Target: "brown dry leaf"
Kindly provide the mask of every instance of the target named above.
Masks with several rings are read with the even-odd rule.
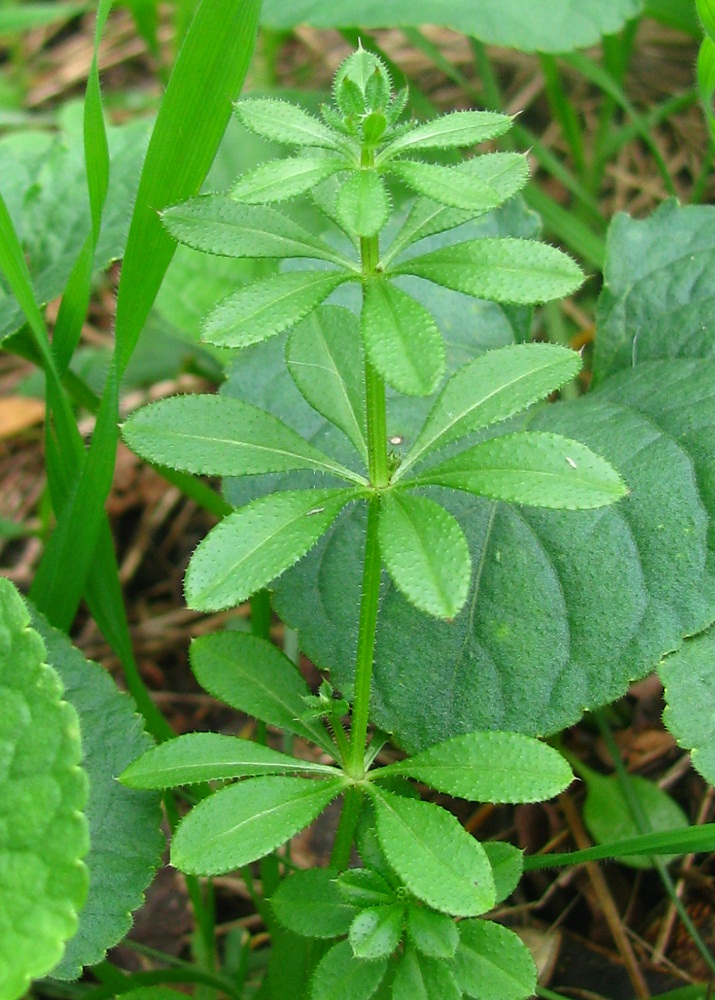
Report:
[[[45,414],[45,401],[23,396],[8,396],[0,399],[0,438],[10,438],[43,421]]]

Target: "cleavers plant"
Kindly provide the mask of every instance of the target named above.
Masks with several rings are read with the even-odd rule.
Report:
[[[320,1000],[339,994],[347,1000],[388,997],[528,996],[536,984],[529,952],[511,930],[477,919],[511,891],[522,870],[521,853],[507,845],[481,845],[444,808],[416,796],[410,779],[452,796],[484,801],[521,802],[550,798],[568,785],[572,771],[556,750],[523,733],[484,731],[462,733],[388,766],[373,766],[389,734],[369,730],[376,630],[384,575],[420,613],[450,622],[464,607],[474,569],[463,529],[444,503],[457,491],[511,504],[571,510],[605,507],[627,494],[626,486],[611,465],[581,443],[553,433],[517,430],[509,421],[576,376],[580,356],[557,345],[524,342],[471,358],[445,381],[446,353],[438,322],[401,279],[412,276],[476,298],[524,306],[562,297],[580,286],[581,272],[566,254],[533,240],[497,237],[463,238],[459,227],[507,202],[527,181],[526,158],[517,153],[487,153],[451,167],[420,159],[439,150],[472,146],[506,133],[512,120],[497,112],[459,111],[422,124],[401,121],[407,92],[393,93],[391,78],[378,57],[360,48],[336,72],[332,106],[321,107],[322,120],[281,100],[256,98],[238,102],[236,114],[256,134],[300,149],[298,155],[265,163],[241,177],[229,194],[202,195],[162,212],[167,231],[186,245],[217,255],[288,260],[293,265],[240,289],[213,309],[205,323],[205,341],[238,350],[288,332],[284,363],[304,401],[342,435],[341,447],[324,449],[263,408],[227,394],[176,397],[134,412],[123,427],[125,442],[147,460],[190,473],[239,478],[253,497],[219,522],[193,554],[184,582],[188,605],[206,611],[233,607],[257,594],[308,553],[349,505],[363,505],[366,521],[353,684],[340,695],[325,681],[313,697],[291,661],[261,636],[232,630],[194,640],[190,656],[197,679],[209,692],[262,721],[308,740],[328,756],[311,762],[251,741],[212,733],[181,736],[147,752],[125,771],[121,781],[135,788],[159,789],[219,782],[184,818],[172,839],[172,863],[189,874],[212,875],[248,865],[272,852],[315,819],[339,795],[344,801],[329,869],[298,872],[283,880],[271,896],[271,917],[298,936],[320,940],[306,996]],[[404,455],[390,452],[387,428],[388,399],[436,396]],[[270,205],[304,194],[312,196],[310,227]],[[343,286],[358,288],[357,311],[321,303]],[[392,209],[393,188],[417,194],[407,213]],[[442,245],[421,254],[416,244],[439,233]],[[280,487],[266,492],[260,477],[278,474]],[[356,843],[364,867],[348,867]]]

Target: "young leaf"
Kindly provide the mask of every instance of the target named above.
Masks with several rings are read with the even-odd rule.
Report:
[[[398,481],[407,469],[425,454],[474,431],[506,419],[559,388],[578,373],[581,365],[580,355],[555,344],[525,343],[506,347],[481,355],[462,367],[443,387],[413,445],[392,481]]]
[[[504,199],[497,190],[474,174],[467,174],[453,167],[409,161],[398,161],[389,165],[386,169],[417,193],[442,205],[480,213],[497,207]]]
[[[371,960],[387,957],[396,950],[401,940],[405,914],[405,906],[399,902],[391,905],[374,907],[361,910],[352,922],[349,932],[349,941],[355,957]]]
[[[462,608],[466,599],[471,577],[471,560],[466,540],[457,520],[440,505],[429,499],[404,493],[393,492],[383,496],[380,506],[379,537],[381,556],[395,584],[415,606],[429,614],[442,618],[453,618]]]
[[[563,757],[556,750],[534,738],[520,734],[491,731],[470,733],[453,738],[380,770],[377,775],[403,774],[425,783],[441,792],[475,801],[502,802],[531,802],[549,799],[564,790],[574,778],[571,769]]]
[[[403,798],[370,786],[374,801],[379,839],[387,860],[412,894],[435,909],[458,916],[475,916],[490,909],[494,902],[495,892],[491,869],[482,847],[460,824],[456,817],[437,806],[424,801]]]
[[[348,941],[342,941],[331,948],[323,957],[317,967],[313,979],[311,1000],[370,1000],[380,985],[387,969],[387,958],[381,958],[371,961],[356,958]]]
[[[211,732],[200,732],[182,735],[149,750],[124,770],[120,777],[122,783],[134,788],[162,789],[208,781],[225,780],[271,774],[288,774],[311,773],[335,776],[335,770],[329,766],[294,758],[253,741]]]
[[[415,127],[391,142],[381,151],[376,159],[378,165],[392,159],[395,155],[416,150],[453,148],[473,145],[501,135],[510,129],[512,122],[510,117],[502,114],[485,111],[458,111],[440,117]]]
[[[432,1000],[437,997],[441,1000],[461,1000],[462,993],[453,974],[450,963],[435,958],[429,957],[408,945],[400,958],[393,981],[392,1000]]]
[[[359,910],[344,899],[336,886],[337,870],[315,868],[298,871],[289,877],[282,880],[270,900],[271,906],[279,922],[290,931],[301,936],[328,939],[347,934],[351,924]]]
[[[425,396],[434,391],[443,375],[445,366],[445,352],[441,334],[431,314],[415,299],[388,281],[376,278],[365,284],[360,323],[366,350],[371,362],[387,382],[399,391],[408,395]]]
[[[537,975],[533,960],[527,947],[515,933],[507,928],[488,920],[469,920],[459,923],[460,943],[455,956],[453,970],[460,988],[468,997],[478,1000],[524,1000],[536,991]]]
[[[359,483],[362,479],[322,453],[276,417],[235,397],[199,394],[174,397],[143,407],[131,415],[122,427],[123,439],[136,453],[153,462],[201,475],[240,476],[303,469],[332,473]]]
[[[30,616],[10,581],[0,578],[0,689],[3,707],[0,719],[0,744],[3,756],[0,783],[3,821],[0,825],[0,851],[3,859],[0,922],[4,930],[0,939],[0,994],[9,1000],[24,996],[31,979],[48,973],[62,957],[65,943],[77,931],[78,913],[86,900],[88,885],[87,870],[82,860],[89,847],[86,817],[83,812],[88,792],[87,776],[80,766],[82,754],[77,713],[64,698],[60,678],[47,663],[45,649],[39,634],[29,627]]]
[[[447,959],[453,956],[459,943],[459,935],[456,923],[451,916],[410,902],[407,909],[407,933],[416,950],[429,957]]]
[[[337,878],[337,888],[341,895],[354,906],[362,907],[376,907],[389,906],[397,901],[396,893],[377,871],[365,868],[348,869]]]
[[[413,483],[441,485],[512,503],[559,509],[586,509],[608,505],[625,496],[628,491],[622,479],[609,463],[580,443],[554,434],[539,432],[519,432],[490,439],[462,452],[417,476]]]
[[[236,115],[247,128],[265,138],[287,145],[322,147],[333,150],[343,150],[346,144],[345,139],[300,108],[288,102],[271,98],[254,98],[237,102],[235,106]]]
[[[367,464],[367,426],[364,393],[364,356],[359,329],[354,314],[343,308],[326,306],[318,308],[291,331],[285,349],[285,362],[293,380],[309,404],[323,416],[343,431]]]
[[[242,287],[213,308],[203,323],[202,340],[220,347],[242,348],[269,338],[287,330],[308,315],[341,284],[351,276],[344,273],[300,270],[276,274]]]
[[[700,635],[686,640],[680,650],[665,658],[657,669],[665,690],[666,707],[662,720],[680,745],[690,749],[692,764],[710,784],[715,784],[715,737],[711,720],[715,717],[715,688],[712,681],[715,658],[714,632],[712,628]]]
[[[223,788],[198,803],[186,816],[175,831],[171,849],[171,864],[189,874],[216,875],[246,865],[266,855],[312,822],[345,787],[345,781],[341,778],[313,781],[297,777],[268,776],[251,778]]]
[[[215,610],[238,605],[267,585],[308,551],[327,529],[342,508],[358,495],[353,489],[338,490],[310,490],[272,494],[258,499],[231,514],[211,530],[195,551],[189,564],[185,579],[185,591],[187,603],[198,610]]]
[[[355,170],[350,177],[341,187],[338,193],[335,207],[337,218],[341,227],[347,232],[362,237],[370,237],[376,235],[385,224],[389,216],[390,204],[384,184],[374,170]]]
[[[350,267],[354,266],[321,240],[279,211],[263,206],[245,206],[222,194],[210,194],[192,198],[163,212],[161,218],[168,232],[181,242],[195,249],[221,256],[240,258],[314,258]]]
[[[298,735],[322,746],[329,752],[334,749],[322,725],[300,720],[305,711],[304,697],[310,694],[308,686],[292,661],[266,640],[243,632],[225,631],[195,638],[190,647],[190,659],[193,672],[204,689],[221,701],[268,724]]]
[[[577,264],[559,249],[535,241],[505,238],[484,238],[441,248],[419,257],[412,258],[393,268],[391,274],[412,274],[456,291],[497,302],[524,304],[538,303],[566,296],[574,292],[583,281],[583,276]]]
[[[283,201],[304,193],[328,177],[346,168],[346,164],[340,158],[317,157],[297,157],[270,161],[257,167],[241,176],[230,192],[233,199],[244,204],[263,204]]]

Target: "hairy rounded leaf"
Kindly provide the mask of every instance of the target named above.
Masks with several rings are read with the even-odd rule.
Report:
[[[490,909],[495,900],[495,889],[490,866],[482,847],[460,824],[456,817],[432,803],[401,797],[373,788],[379,840],[387,860],[412,894],[437,910],[459,916],[475,916]]]
[[[379,521],[379,540],[381,556],[395,584],[415,606],[428,613],[443,618],[452,618],[460,611],[466,599],[471,577],[471,560],[466,539],[456,519],[440,505],[429,499],[404,493],[391,492],[383,496],[380,506]]]
[[[238,117],[246,127],[265,138],[285,144],[321,147],[331,149],[342,149],[346,143],[344,139],[307,112],[291,103],[273,98],[253,98],[237,102],[234,107]]]
[[[574,778],[570,768],[559,752],[549,746],[523,734],[499,732],[475,732],[452,738],[384,769],[378,774],[403,774],[425,783],[441,792],[475,801],[500,802],[530,802],[548,799],[563,791]]]
[[[231,197],[244,204],[261,204],[283,201],[308,191],[323,180],[339,171],[346,169],[345,163],[338,159],[322,157],[297,157],[271,161],[257,167],[240,177],[231,190]]]
[[[457,925],[451,916],[410,902],[407,911],[407,932],[410,939],[418,951],[425,955],[435,958],[451,958],[454,954],[459,942],[459,937]]]
[[[312,983],[311,1000],[370,1000],[380,985],[387,969],[387,958],[366,961],[355,957],[349,942],[345,940],[335,945],[323,956],[316,969]]]
[[[294,777],[271,776],[250,778],[219,790],[197,804],[183,820],[174,834],[171,851],[172,864],[184,872],[205,875],[221,874],[248,864],[266,855],[307,826],[346,787],[342,778],[315,781]]]
[[[383,182],[374,170],[354,170],[350,178],[339,189],[335,205],[336,217],[343,229],[352,236],[369,237],[375,236],[386,223],[390,212],[390,202]]]
[[[445,366],[445,352],[442,336],[432,315],[420,302],[388,281],[377,279],[365,283],[360,321],[363,339],[369,359],[388,384],[408,395],[422,396],[431,394],[436,388],[443,375]]]
[[[343,507],[357,495],[351,490],[316,490],[272,494],[261,498],[229,515],[212,529],[193,554],[185,578],[186,603],[199,610],[216,610],[240,604],[296,562],[314,545]]]
[[[666,706],[663,718],[664,723],[680,745],[690,749],[692,764],[710,784],[715,784],[715,733],[712,721],[715,716],[715,686],[713,682],[715,659],[715,635],[712,628],[705,633],[686,640],[681,649],[665,659],[658,667],[658,672],[664,686]]]
[[[241,288],[217,304],[206,318],[202,326],[202,340],[220,347],[242,348],[269,338],[289,329],[309,314],[341,284],[350,278],[346,273],[301,271],[275,274]]]
[[[527,304],[544,302],[571,294],[582,284],[583,276],[577,264],[563,252],[549,245],[530,240],[487,238],[443,247],[422,256],[411,258],[393,268],[393,274],[413,274],[456,291],[498,302]]]
[[[466,996],[481,1000],[525,1000],[535,992],[537,983],[537,972],[529,950],[517,935],[509,929],[493,922],[484,920],[470,920],[459,923],[460,943],[456,953],[453,967],[459,986]]]
[[[345,899],[338,889],[336,883],[339,871],[331,869],[315,868],[298,871],[289,877],[282,879],[270,902],[277,919],[284,927],[301,936],[320,938],[333,938],[347,934],[352,922],[359,911]]]
[[[89,847],[86,817],[83,812],[88,794],[87,776],[80,766],[82,755],[78,717],[73,707],[63,698],[63,687],[57,674],[46,661],[46,651],[40,635],[30,627],[30,614],[10,581],[0,578],[0,773],[0,994],[9,1000],[23,996],[32,979],[48,973],[62,956],[66,941],[77,931],[78,913],[85,902],[88,889],[87,869],[82,861]]]

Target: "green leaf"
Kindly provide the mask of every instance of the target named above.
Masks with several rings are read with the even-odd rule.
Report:
[[[451,916],[410,902],[407,909],[407,931],[409,938],[414,946],[420,953],[429,957],[446,959],[453,957],[459,942],[459,935],[457,926]]]
[[[601,0],[596,4],[576,7],[568,0],[551,0],[548,6],[525,7],[522,0],[480,0],[479,5],[470,0],[455,0],[446,6],[442,0],[393,0],[387,7],[382,0],[343,0],[338,4],[323,0],[296,0],[287,6],[280,0],[265,0],[262,18],[265,26],[284,29],[307,23],[320,28],[359,25],[363,28],[420,26],[430,24],[448,27],[461,34],[472,35],[487,43],[514,48],[527,52],[539,51],[559,53],[596,44],[602,34],[614,34],[643,10],[641,0]]]
[[[166,228],[174,238],[197,250],[218,255],[239,258],[315,258],[342,265],[346,263],[345,259],[320,239],[279,211],[263,206],[245,206],[225,195],[210,194],[193,198],[164,211],[161,217]]]
[[[373,960],[390,956],[397,948],[402,937],[405,914],[405,907],[401,902],[361,910],[354,919],[349,930],[349,941],[355,956],[362,959]]]
[[[248,864],[268,854],[311,823],[346,786],[343,778],[314,781],[296,777],[267,776],[251,778],[223,788],[197,804],[182,821],[174,833],[171,850],[171,864],[189,874],[212,875],[223,873]]]
[[[496,903],[502,902],[512,893],[519,883],[524,869],[523,851],[518,849],[507,843],[498,841],[487,841],[482,844],[491,866],[496,890]]]
[[[527,947],[513,931],[496,923],[484,920],[470,920],[459,923],[460,944],[455,957],[453,968],[460,988],[467,996],[484,1000],[524,1000],[535,992],[537,984],[537,974],[533,959]]]
[[[412,206],[407,217],[383,257],[385,267],[407,247],[421,239],[452,229],[482,214],[482,211],[449,208],[430,199],[419,198]],[[474,180],[480,188],[488,188],[498,193],[500,203],[507,201],[527,183],[529,175],[527,158],[522,154],[504,152],[476,156],[450,168],[461,177]]]
[[[305,711],[305,698],[311,691],[293,662],[268,641],[250,634],[234,631],[224,631],[194,639],[190,647],[190,658],[192,669],[198,681],[210,694],[234,708],[278,728],[298,735],[330,751],[335,749],[321,725],[300,719]]]
[[[412,894],[435,909],[458,916],[475,916],[491,908],[495,897],[491,868],[480,844],[466,832],[453,815],[431,803],[396,796],[371,786],[377,818],[378,834],[382,848],[390,864]]]
[[[207,781],[215,781],[271,774],[312,773],[326,775],[335,774],[335,770],[328,766],[297,759],[250,740],[209,732],[197,732],[179,736],[147,751],[122,772],[120,779],[124,785],[134,788],[164,789]]]
[[[394,140],[381,150],[375,160],[378,165],[392,159],[395,155],[416,150],[441,149],[470,146],[502,135],[511,128],[512,121],[509,116],[489,111],[457,111],[439,117],[414,127]]]
[[[143,407],[128,418],[122,429],[124,440],[136,453],[155,463],[203,475],[230,476],[250,475],[298,469],[309,469],[340,476],[358,484],[363,480],[312,446],[284,423],[265,411],[233,397],[201,394],[174,397]]]
[[[240,604],[272,581],[307,552],[327,529],[342,508],[357,496],[355,490],[312,490],[278,493],[261,498],[231,514],[211,530],[195,551],[189,564],[185,579],[185,591],[188,604],[198,610],[215,610]]]
[[[393,1000],[432,1000],[437,997],[441,1000],[461,1000],[462,994],[458,986],[451,967],[451,963],[426,956],[408,945],[401,956],[395,972],[392,995]]]
[[[344,230],[351,235],[363,237],[371,237],[376,235],[386,223],[390,212],[390,202],[383,182],[374,170],[354,170],[350,178],[339,188],[335,207],[337,219]]]
[[[632,813],[627,799],[616,775],[601,775],[579,762],[576,770],[586,785],[586,798],[583,808],[583,821],[597,844],[606,844],[635,837],[644,832],[655,833],[681,829],[688,826],[688,818],[678,804],[664,791],[650,781],[637,775],[628,776],[631,793],[638,802],[647,818],[650,829],[646,831],[641,829]],[[624,859],[624,863],[637,868],[653,868],[653,858],[647,855],[631,855]]]
[[[359,910],[344,899],[336,886],[337,871],[332,869],[313,868],[296,872],[282,881],[269,901],[277,919],[286,928],[303,937],[330,938],[346,935]]]
[[[623,214],[616,215],[609,228],[603,290],[598,301],[598,331],[594,359],[594,385],[617,372],[652,360],[679,357],[715,358],[715,311],[711,289],[711,277],[715,263],[715,208],[711,206],[680,206],[673,200],[663,204],[646,220],[634,220]]]
[[[405,471],[424,455],[474,431],[506,419],[559,388],[578,373],[581,363],[580,355],[557,345],[528,343],[505,347],[479,356],[461,368],[444,386],[394,480],[401,478]]]
[[[374,907],[389,906],[397,901],[397,896],[393,889],[377,871],[365,868],[349,869],[337,878],[337,887],[341,895],[351,904],[358,907]]]
[[[626,857],[638,854],[676,854],[711,853],[715,847],[715,824],[706,824],[698,826],[690,826],[683,829],[654,834],[642,834],[637,837],[563,854],[531,855],[524,858],[524,871],[530,871],[554,867],[571,866],[588,862],[609,859],[621,860]]]
[[[506,303],[538,303],[566,296],[574,292],[582,283],[583,275],[574,261],[558,249],[535,241],[510,239],[475,240],[445,247],[419,257],[411,258],[392,269],[392,274],[413,274],[454,290],[478,297]]]
[[[269,338],[289,329],[309,314],[342,283],[350,278],[345,273],[304,271],[300,270],[273,275],[241,288],[215,306],[204,321],[201,335],[204,341],[220,347],[242,348]]]
[[[433,484],[466,490],[492,499],[535,506],[572,510],[592,508],[610,504],[626,495],[627,490],[620,476],[608,462],[580,443],[554,434],[527,432],[519,432],[490,439],[465,450],[420,474],[413,482],[423,484]]]
[[[271,98],[253,98],[240,101],[235,105],[235,112],[242,123],[252,131],[270,140],[291,145],[320,147],[335,150],[344,150],[346,140],[304,110],[288,102]]]
[[[33,625],[43,638],[49,662],[62,678],[66,697],[78,714],[82,738],[83,766],[89,778],[89,796],[86,811],[89,827],[90,848],[85,860],[90,880],[87,901],[80,915],[78,930],[68,943],[62,961],[52,971],[52,978],[67,980],[78,979],[84,966],[95,965],[105,957],[107,951],[125,937],[132,924],[131,914],[144,903],[144,892],[153,878],[165,846],[165,838],[160,826],[162,818],[160,796],[153,792],[130,790],[116,780],[119,772],[151,745],[131,697],[118,690],[107,670],[88,660],[71,643],[65,634],[51,627],[43,617],[33,610]]]
[[[705,633],[686,640],[680,650],[665,659],[658,667],[658,672],[664,687],[666,706],[663,716],[664,723],[680,745],[690,749],[692,764],[710,784],[715,784],[715,736],[713,732],[712,720],[715,715],[715,687],[713,683],[713,673],[715,638],[711,628]]]
[[[244,204],[263,204],[283,201],[304,193],[328,177],[346,168],[345,162],[339,159],[320,157],[296,157],[286,159],[269,161],[242,175],[232,188],[230,194],[233,199]]]
[[[395,584],[416,607],[429,614],[442,618],[453,618],[462,608],[466,599],[471,577],[471,560],[466,540],[457,520],[440,505],[428,498],[392,492],[383,496],[380,506],[379,521],[379,540],[381,556]]]
[[[506,199],[502,194],[474,173],[469,174],[454,167],[408,161],[397,161],[386,168],[390,174],[397,177],[417,193],[442,205],[466,210],[472,213],[481,213],[495,208]]]
[[[574,778],[570,768],[559,752],[549,746],[523,734],[499,732],[474,732],[453,738],[380,770],[379,775],[399,773],[413,778],[450,795],[476,801],[499,802],[531,802],[549,799],[563,791]]]
[[[64,21],[68,21],[85,13],[87,6],[83,3],[34,3],[29,6],[4,6],[0,11],[0,36],[5,36],[24,33],[35,28],[40,28]]]
[[[445,367],[445,352],[441,334],[430,312],[417,300],[388,281],[376,279],[365,283],[360,323],[366,351],[371,362],[386,381],[400,392],[410,395],[422,396],[431,394],[436,388],[443,375]]]
[[[0,773],[0,851],[4,859],[0,897],[0,987],[3,1000],[14,1000],[24,995],[32,979],[48,973],[63,955],[65,943],[77,931],[78,913],[86,901],[88,886],[87,869],[82,861],[90,845],[84,809],[88,792],[87,776],[80,766],[82,756],[78,717],[73,707],[63,697],[62,681],[46,661],[46,652],[41,637],[31,628],[28,610],[9,581],[0,577],[0,692],[3,708],[0,727],[3,766]]]
[[[319,308],[293,328],[286,344],[285,355],[286,366],[297,387],[311,406],[343,431],[367,464],[367,431],[364,394],[364,354],[354,315],[344,308]]]
[[[343,941],[334,946],[323,957],[318,965],[313,978],[311,1000],[370,1000],[380,985],[387,969],[387,959],[383,958],[371,961],[366,961],[355,957],[348,941]]]

